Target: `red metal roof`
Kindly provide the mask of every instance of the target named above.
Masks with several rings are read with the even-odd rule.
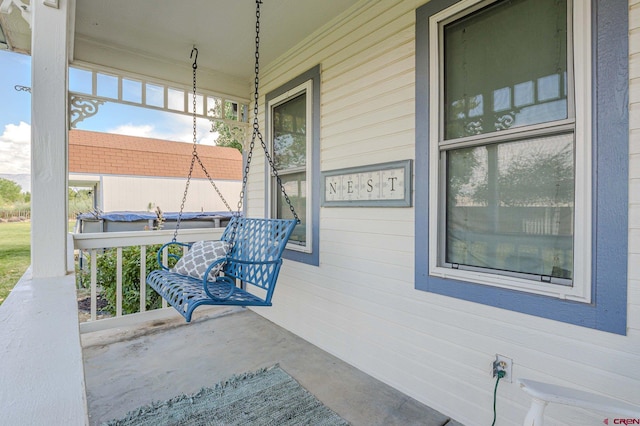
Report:
[[[156,139],[104,133],[73,129],[69,131],[69,172],[74,173],[170,177],[187,177],[192,154],[192,144]],[[242,180],[242,155],[236,148],[199,145],[197,149],[199,157],[213,179],[228,180]],[[193,177],[198,178],[206,177],[196,161]]]

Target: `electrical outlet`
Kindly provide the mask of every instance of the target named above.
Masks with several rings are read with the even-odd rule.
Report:
[[[501,380],[503,380],[512,383],[512,359],[506,357],[498,354],[496,354],[496,359],[492,363],[492,377],[496,377],[499,371],[504,371],[505,375]]]

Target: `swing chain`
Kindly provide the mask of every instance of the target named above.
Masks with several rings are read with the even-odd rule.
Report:
[[[209,181],[229,212],[232,212],[232,209],[211,176],[208,172],[204,164],[199,157],[197,150],[196,127],[196,110],[197,106],[196,101],[197,98],[196,93],[196,76],[197,64],[198,50],[194,45],[191,55],[192,58],[195,50],[195,58],[192,66],[193,70],[193,94],[192,99],[193,117],[193,151],[192,153]]]
[[[260,6],[263,0],[256,0],[256,10],[255,65],[254,69],[255,73],[254,84],[254,114],[252,138],[247,155],[247,159],[244,171],[243,178],[242,187],[238,204],[238,216],[242,208],[250,166],[255,145],[256,136],[258,137],[273,175],[276,179],[279,188],[291,212],[298,224],[301,222],[289,197],[283,185],[273,159],[269,152],[267,146],[259,129],[258,109],[259,97],[259,56],[260,34]]]
[[[229,212],[233,212],[230,206],[215,183],[206,169],[197,152],[196,102],[197,98],[196,89],[197,91],[197,79],[196,75],[197,65],[198,49],[194,46],[192,49],[190,57],[193,58],[195,51],[195,58],[192,67],[193,71],[192,114],[193,144],[191,161],[189,171],[181,204],[172,241],[172,242],[176,242],[180,226],[190,184],[195,163],[196,160],[201,167],[207,178],[227,208]]]
[[[193,148],[189,171],[178,216],[172,240],[172,242],[176,242],[186,201],[194,166],[197,156],[196,145],[197,141],[196,136],[196,115],[195,111],[196,97],[196,79],[197,61],[198,51],[194,45],[190,56],[192,59],[195,51],[195,58],[192,65],[193,73]]]

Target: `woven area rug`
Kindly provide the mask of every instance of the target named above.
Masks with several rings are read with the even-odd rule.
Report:
[[[325,406],[277,365],[254,373],[247,373],[233,377],[210,388],[205,388],[193,395],[182,395],[163,402],[157,402],[130,412],[125,418],[106,422],[108,426],[178,425],[183,426],[220,425],[324,425],[328,426],[339,425],[349,425],[346,421]]]

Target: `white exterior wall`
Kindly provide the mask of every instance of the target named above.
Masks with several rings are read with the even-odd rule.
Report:
[[[630,170],[628,328],[626,337],[451,298],[414,289],[414,208],[322,208],[320,214],[320,267],[285,260],[272,307],[259,310],[262,315],[420,401],[467,425],[491,424],[494,382],[489,367],[497,352],[513,359],[513,376],[545,381],[602,393],[640,405],[640,0],[631,0]],[[299,44],[297,48],[262,69],[261,97],[320,62],[321,66],[321,171],[413,158],[415,133],[415,9],[425,1],[362,1],[343,16]],[[499,424],[522,424],[530,399],[513,383],[501,382],[498,391]],[[546,409],[547,424],[602,424],[604,415],[553,405]],[[264,163],[260,154],[255,156],[248,191],[249,215],[264,215]]]
[[[108,175],[101,178],[100,188],[103,211],[146,211],[150,203],[161,208],[165,212],[179,212],[187,178],[160,178],[132,176],[122,176]],[[184,211],[192,212],[209,211],[224,211],[228,210],[208,180],[198,179],[192,179],[189,189]],[[215,183],[230,206],[232,210],[236,209],[242,182],[216,180]]]

